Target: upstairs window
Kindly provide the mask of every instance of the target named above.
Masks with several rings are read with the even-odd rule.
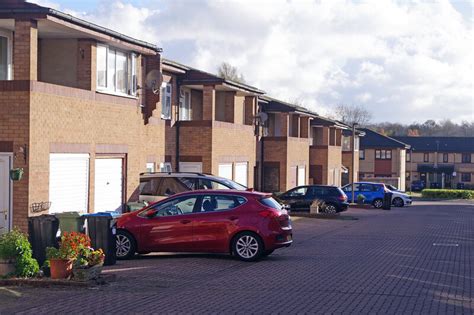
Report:
[[[164,82],[162,83],[161,92],[161,106],[162,104],[161,118],[167,120],[171,119],[171,109],[172,89],[172,84],[168,82]]]
[[[429,162],[429,154],[428,153],[424,153],[423,156],[423,162]]]
[[[443,153],[443,163],[448,163],[449,158],[448,157],[448,153]]]
[[[12,74],[12,48],[11,44],[12,40],[11,37],[11,33],[5,32],[0,29],[0,80],[12,80],[11,72]]]
[[[406,162],[410,162],[411,160],[411,153],[410,152],[406,152]]]
[[[135,96],[137,89],[137,67],[136,54],[132,53],[127,53],[105,45],[97,45],[97,90],[107,92],[118,94],[130,95]]]
[[[471,154],[469,153],[462,153],[462,163],[471,163]]]
[[[359,159],[361,160],[365,160],[365,150],[360,150],[359,153]]]
[[[391,155],[392,151],[390,150],[376,150],[375,153],[375,158],[378,160],[391,160],[392,156]]]

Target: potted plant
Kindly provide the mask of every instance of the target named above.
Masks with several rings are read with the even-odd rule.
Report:
[[[317,199],[316,199],[311,203],[310,208],[310,214],[318,214],[319,212],[319,210],[323,203],[321,200]]]
[[[15,168],[10,170],[10,176],[11,180],[16,181],[18,181],[22,179],[24,173],[24,169],[22,168]]]
[[[0,276],[9,276],[14,275],[20,277],[31,277],[37,275],[39,268],[37,261],[32,256],[31,244],[29,243],[27,235],[23,233],[18,229],[14,229],[0,237]]]
[[[49,247],[46,250],[46,255],[50,265],[51,279],[64,279],[69,278],[72,274],[72,268],[74,260],[76,260],[82,250],[90,247],[90,240],[88,236],[84,234],[75,232],[67,233],[66,231],[61,238],[59,248]]]
[[[80,281],[87,281],[91,280],[96,279],[100,276],[105,258],[105,255],[102,250],[103,249],[95,250],[92,248],[83,248],[79,254],[73,265],[73,275],[75,280]]]
[[[363,205],[365,202],[366,197],[364,195],[360,194],[357,197],[357,202],[359,205]]]

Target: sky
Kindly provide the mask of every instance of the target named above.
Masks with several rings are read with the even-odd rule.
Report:
[[[404,1],[374,0],[355,1],[345,0],[82,0],[29,0],[36,3],[54,8],[131,36],[162,46],[164,57],[210,72],[216,72],[221,62],[229,62],[243,74],[247,83],[262,89],[270,96],[286,101],[295,102],[324,115],[331,115],[338,104],[361,105],[372,113],[372,122],[385,121],[407,123],[449,119],[457,122],[474,120],[474,74],[473,70],[474,52],[474,0]]]

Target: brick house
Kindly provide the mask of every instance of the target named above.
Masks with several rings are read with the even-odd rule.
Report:
[[[401,190],[405,190],[405,178],[406,170],[405,166],[406,152],[410,147],[410,145],[393,138],[381,134],[366,128],[359,129],[364,132],[365,136],[361,138],[360,142],[359,159],[359,180],[382,182],[391,184]]]
[[[183,65],[173,61],[164,59],[162,63],[164,79],[163,90],[165,95],[161,104],[162,118],[166,120],[166,161],[171,170],[180,171],[209,173],[234,180],[246,186],[253,187],[256,162],[256,140],[254,123],[257,107],[258,98],[264,92],[252,86],[224,79],[212,74]]]
[[[355,129],[355,135],[352,134],[352,128],[347,125],[347,129],[343,130],[342,135],[342,164],[348,171],[342,174],[341,182],[341,186],[351,183],[351,177],[354,182],[358,181],[359,177],[359,172],[360,168],[359,163],[360,138],[366,135],[364,132],[358,129]],[[354,166],[355,172],[352,171],[352,165],[353,157],[352,146],[355,138],[354,149],[354,154],[356,158],[354,160]]]
[[[406,159],[406,178],[409,184],[414,180],[421,180],[425,182],[427,187],[446,188],[458,188],[456,187],[474,188],[474,137],[394,137],[398,140],[411,145],[411,150],[407,152]]]
[[[153,70],[160,71],[160,49],[154,45],[128,37],[55,10],[17,0],[2,1],[0,8],[0,208],[0,232],[16,226],[26,230],[28,216],[66,211],[90,212],[108,210],[118,210],[134,195],[139,183],[139,173],[146,169],[147,162],[158,163],[164,162],[165,125],[155,109],[159,97],[146,89],[142,89],[145,74]],[[18,181],[9,181],[9,173],[11,168],[24,168],[24,177]]]
[[[309,152],[310,166],[309,176],[310,183],[315,184],[330,185],[341,186],[342,175],[348,171],[342,162],[342,132],[347,129],[347,126],[339,122],[318,116],[311,120],[311,143]]]
[[[261,162],[262,151],[263,153],[263,169],[260,169],[260,176],[263,180],[258,187],[263,187],[262,191],[273,192],[280,191],[285,191],[299,185],[304,185],[309,183],[309,154],[310,136],[309,131],[311,118],[317,115],[303,108],[281,101],[268,97],[261,97],[259,100],[260,112],[264,112],[267,114],[266,129],[264,136],[260,138],[257,151],[257,161]]]

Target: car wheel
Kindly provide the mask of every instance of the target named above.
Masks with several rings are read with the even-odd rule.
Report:
[[[392,202],[395,207],[402,207],[404,206],[404,202],[402,198],[398,197],[396,197]]]
[[[250,232],[244,232],[237,235],[233,240],[232,249],[234,255],[238,258],[243,261],[255,261],[259,259],[264,253],[264,246],[262,241],[258,235],[254,233]]]
[[[373,206],[378,209],[382,208],[383,206],[383,200],[381,199],[375,199],[373,202]]]
[[[136,250],[135,240],[131,234],[123,230],[118,230],[116,236],[116,253],[117,259],[130,259],[135,254]]]
[[[329,203],[324,206],[324,213],[329,214],[336,214],[337,212],[337,207],[333,204]]]

